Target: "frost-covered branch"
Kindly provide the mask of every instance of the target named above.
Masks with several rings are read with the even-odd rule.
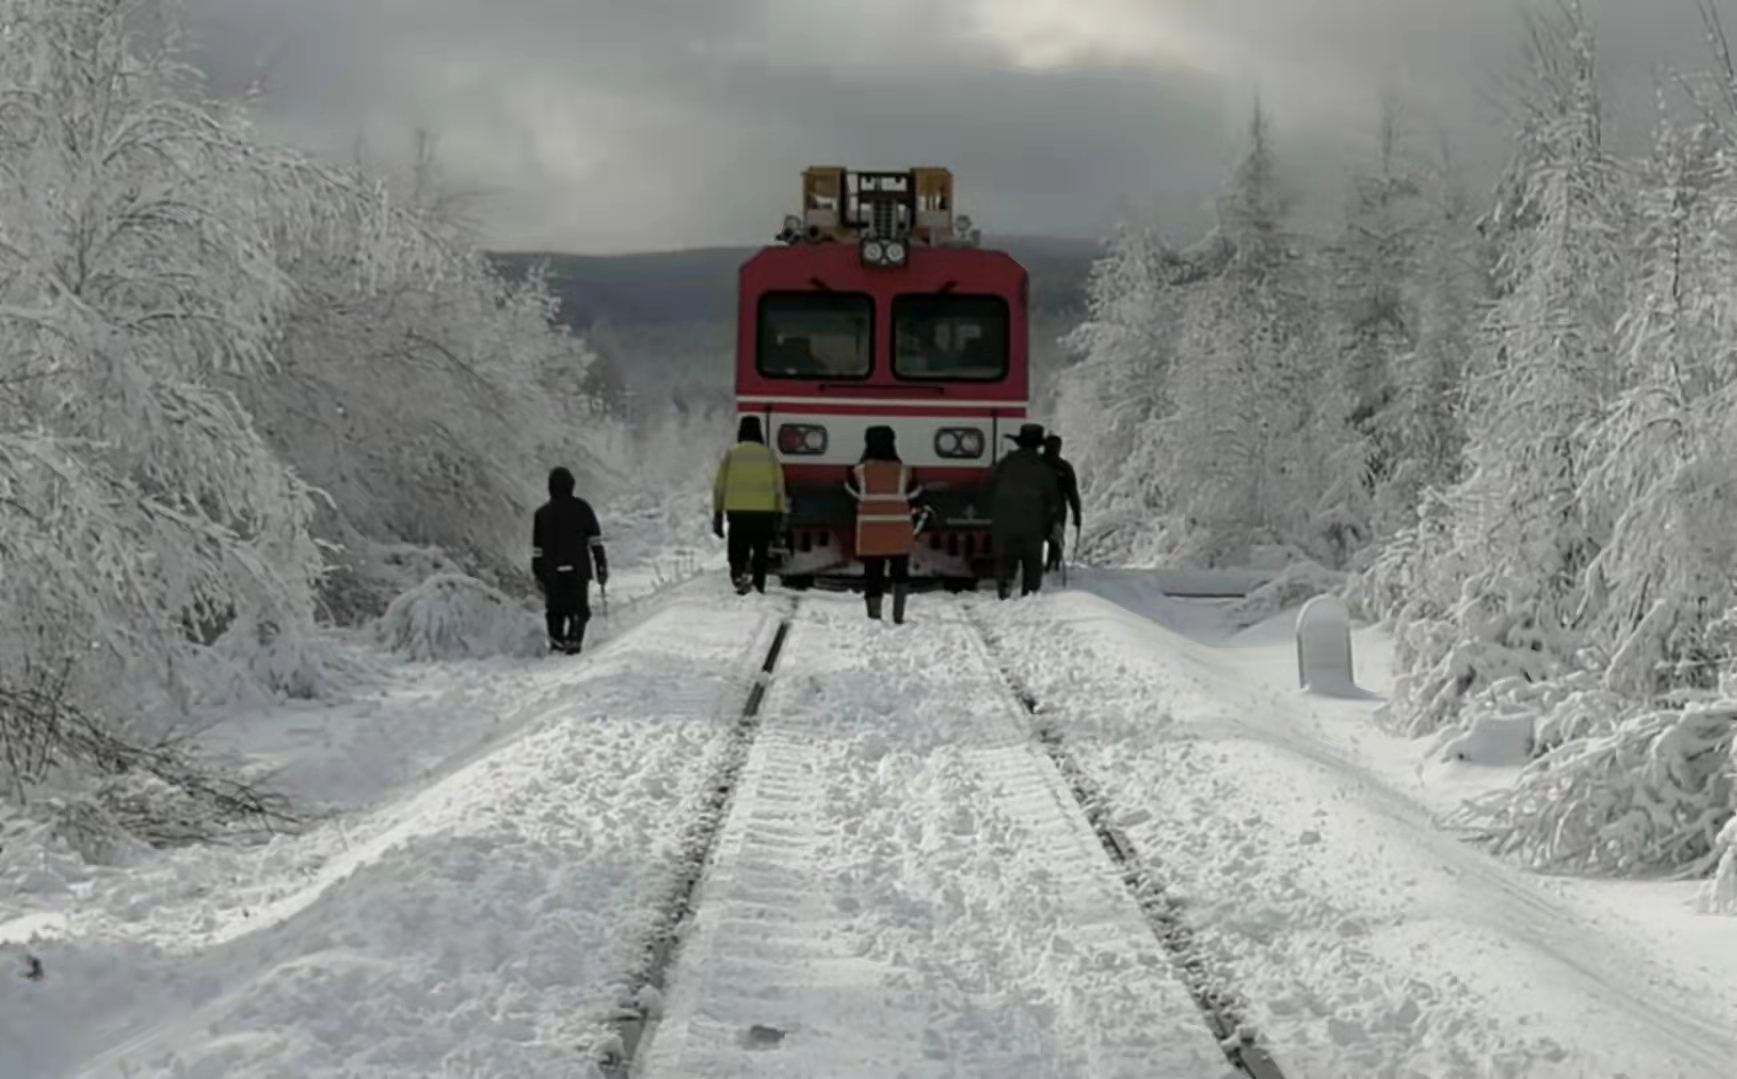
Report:
[[[1711,871],[1723,852],[1715,841],[1732,817],[1732,753],[1737,734],[1737,703],[1722,700],[1676,709],[1646,710],[1625,720],[1612,732],[1570,741],[1529,764],[1514,790],[1484,796],[1461,815],[1460,821],[1500,852],[1515,855],[1536,868],[1623,874],[1664,871],[1699,877]]]

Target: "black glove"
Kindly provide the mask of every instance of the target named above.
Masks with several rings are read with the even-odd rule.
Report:
[[[598,565],[596,572],[596,579],[599,585],[607,585],[609,578],[609,571],[607,565]]]
[[[715,536],[720,539],[725,538],[724,523],[724,516],[720,513],[713,514],[712,525],[712,529]]]

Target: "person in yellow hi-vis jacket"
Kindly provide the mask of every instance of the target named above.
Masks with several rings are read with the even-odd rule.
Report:
[[[782,466],[765,442],[759,417],[750,415],[740,418],[737,444],[727,451],[718,467],[714,483],[713,531],[720,539],[725,537],[724,525],[728,517],[728,556],[731,578],[739,594],[746,594],[750,587],[764,594],[770,545],[778,531],[785,506],[785,492]]]

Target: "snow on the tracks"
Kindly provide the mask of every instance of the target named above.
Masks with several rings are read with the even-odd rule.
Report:
[[[671,977],[664,1018],[648,1035],[640,1073],[649,1076],[1005,1077],[1222,1076],[1229,1066],[1052,764],[1037,745],[954,601],[917,597],[907,627],[869,623],[857,598],[815,597],[806,603],[763,711],[764,725],[741,776],[711,871],[697,892],[698,910]]]
[[[683,599],[593,654],[522,666],[510,677],[481,666],[498,718],[518,732],[397,801],[258,852],[189,851],[128,872],[118,884],[69,909],[66,939],[38,942],[44,980],[0,979],[0,1070],[7,1078],[260,1079],[267,1077],[581,1077],[595,1074],[584,1048],[620,1001],[682,857],[681,833],[777,620],[770,603]]]
[[[1530,877],[1436,829],[1429,812],[1359,763],[1348,741],[1310,728],[1307,711],[1287,705],[1272,683],[1252,678],[1224,657],[1097,598],[1076,593],[985,607],[1007,657],[1110,800],[1133,841],[1185,903],[1197,939],[1249,1001],[1251,1016],[1290,1079],[1397,1076],[1553,1079],[1584,1076],[1727,1077],[1737,1057],[1737,1029],[1729,1015],[1650,954]]]

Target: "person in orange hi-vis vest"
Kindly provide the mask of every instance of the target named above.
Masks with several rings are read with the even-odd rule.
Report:
[[[921,508],[915,505],[923,490],[911,470],[898,456],[893,428],[877,425],[866,430],[864,455],[852,471],[845,487],[858,503],[855,534],[855,554],[864,567],[866,605],[870,619],[881,619],[883,598],[889,567],[892,584],[894,623],[903,625],[909,586],[909,562],[918,528],[916,518]]]

